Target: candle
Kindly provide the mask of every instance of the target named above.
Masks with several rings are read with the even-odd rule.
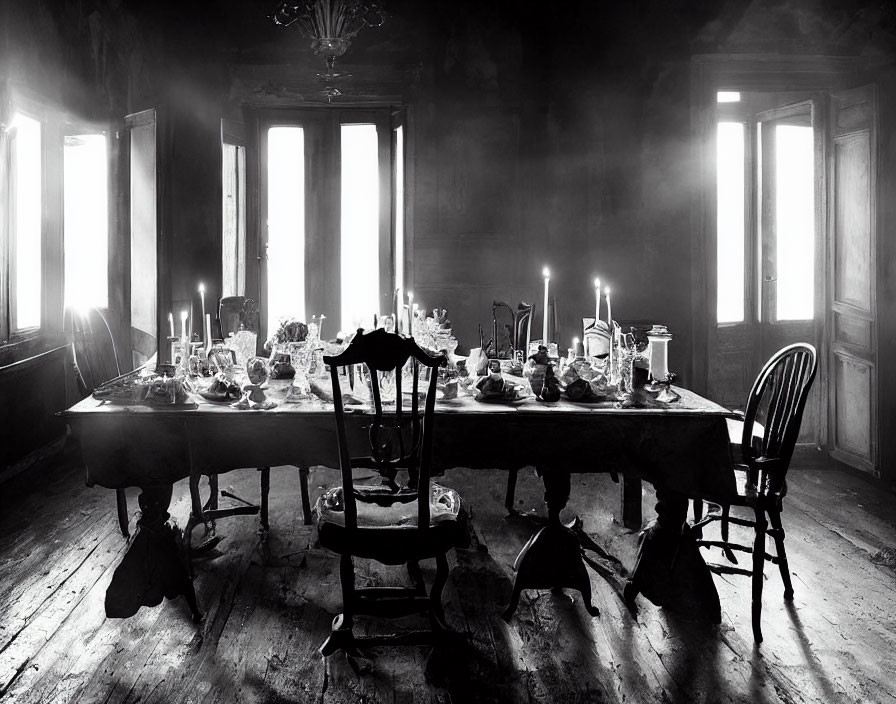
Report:
[[[169,312],[168,316],[170,333],[169,337],[173,338],[175,335],[174,324],[174,320],[173,313]]]
[[[550,276],[548,267],[545,266],[543,270],[544,282],[544,298],[543,321],[543,342],[546,346],[548,342],[548,316],[549,294],[549,286]]]
[[[610,293],[610,288],[606,286],[605,294],[608,312],[607,315],[607,319],[608,329],[612,331],[613,327],[612,318],[611,308]]]
[[[597,324],[600,319],[601,296],[600,285],[600,281],[599,277],[594,279],[595,293],[595,316],[594,325],[596,329]]]
[[[584,348],[579,338],[575,336],[572,340],[573,348],[575,356],[584,356]]]
[[[201,303],[201,320],[203,325],[205,325],[206,316],[205,307],[205,302],[204,298],[205,290],[204,284],[200,283],[198,289],[200,295]]]
[[[211,349],[212,340],[211,329],[211,318],[210,314],[206,314],[204,318],[205,349],[207,351]]]
[[[322,331],[323,322],[326,318],[325,314],[321,314],[319,318],[318,337],[319,340],[323,340]]]
[[[185,340],[187,339],[187,325],[188,311],[181,311],[181,338]]]

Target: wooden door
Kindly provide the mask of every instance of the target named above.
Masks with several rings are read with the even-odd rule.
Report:
[[[875,190],[876,186],[876,93],[873,85],[833,94],[831,102],[831,143],[829,147],[829,188],[830,225],[828,246],[830,254],[829,279],[829,306],[827,318],[828,360],[829,447],[831,456],[849,465],[879,476],[877,456],[877,403],[876,275],[875,268],[876,236]]]

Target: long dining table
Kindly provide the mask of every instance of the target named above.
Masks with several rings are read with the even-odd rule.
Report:
[[[437,401],[433,453],[435,471],[461,467],[515,471],[528,466],[536,467],[544,483],[548,522],[518,557],[512,602],[504,617],[512,616],[521,588],[567,587],[581,590],[588,611],[595,613],[576,531],[560,523],[560,513],[570,497],[570,473],[601,472],[650,481],[657,489],[657,526],[677,537],[687,510],[687,497],[698,493],[723,496],[734,488],[726,421],[734,413],[687,389],[674,387],[679,397],[674,403],[659,403],[642,394],[642,403],[611,401],[583,403],[563,399],[547,404],[532,397],[510,404],[480,402],[468,395]],[[269,410],[241,410],[193,394],[188,404],[164,406],[126,405],[87,397],[61,414],[81,443],[88,484],[114,489],[139,487],[142,516],[138,524],[144,531],[165,522],[174,482],[249,467],[291,465],[305,469],[318,465],[338,467],[333,404],[314,398],[295,403],[286,400],[290,381],[269,381],[268,398],[278,404]],[[629,598],[640,592],[657,603],[663,602],[663,581],[670,565],[663,556],[661,576],[646,566],[631,576]],[[363,443],[371,416],[365,406],[348,407],[347,426],[350,442]],[[175,587],[161,588],[166,597],[184,593],[198,617],[191,585],[177,578]],[[150,606],[162,600],[158,594],[148,594],[143,602]],[[169,555],[170,569],[178,571]]]

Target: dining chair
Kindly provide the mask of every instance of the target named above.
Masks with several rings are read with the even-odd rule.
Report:
[[[67,307],[64,314],[64,329],[71,333],[73,360],[78,388],[83,397],[90,395],[101,384],[121,376],[121,370],[113,334],[106,317],[98,308],[90,308],[79,310]],[[126,538],[130,537],[127,499],[125,489],[116,489],[117,515],[121,532]]]
[[[755,641],[760,644],[763,639],[760,625],[765,561],[778,565],[784,585],[784,600],[791,601],[794,595],[784,543],[785,533],[782,523],[783,500],[787,492],[786,476],[798,436],[806,400],[815,376],[817,367],[817,352],[811,344],[799,343],[782,348],[768,360],[752,386],[744,411],[739,447],[741,461],[735,464],[737,492],[729,496],[696,495],[695,501],[706,502],[710,509],[706,516],[695,520],[689,530],[697,532],[697,546],[709,548],[720,548],[730,563],[737,564],[736,552],[752,555],[750,568],[719,564],[707,564],[714,573],[746,575],[752,577],[752,628]],[[734,542],[729,537],[729,524],[753,529],[752,546]],[[715,521],[720,521],[721,540],[705,540],[700,537],[702,528]],[[753,518],[731,515],[731,507],[752,509]],[[766,552],[766,535],[774,540],[776,551],[774,556]]]
[[[342,612],[333,619],[332,632],[319,649],[325,657],[341,650],[352,656],[360,645],[432,645],[448,633],[440,598],[449,574],[447,555],[452,548],[463,545],[466,534],[460,515],[461,499],[456,491],[431,482],[434,412],[438,367],[446,365],[446,355],[431,356],[410,339],[378,329],[365,335],[359,331],[342,354],[323,357],[331,375],[342,484],[323,492],[316,504],[319,545],[340,555]],[[348,425],[343,395],[349,391],[344,370],[360,364],[372,399],[372,413],[359,418],[366,430],[366,440],[353,442],[357,455],[351,453],[349,431],[359,424]],[[413,587],[357,586],[355,577],[354,558],[369,559],[385,565],[406,565]],[[413,614],[427,615],[430,628],[378,635],[355,635],[355,616],[394,618]],[[418,561],[435,558],[436,573],[428,595]],[[394,383],[395,411],[385,412],[381,374]],[[379,484],[356,484],[353,474],[358,469],[374,470],[380,477]],[[402,371],[409,359],[411,368],[410,411],[403,408],[408,395],[402,392]],[[407,483],[398,485],[399,472],[407,474]],[[420,376],[429,376],[421,392]]]

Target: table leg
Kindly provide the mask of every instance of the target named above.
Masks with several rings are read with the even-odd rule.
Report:
[[[203,617],[199,611],[194,588],[183,559],[181,534],[167,522],[170,516],[168,510],[172,496],[173,485],[144,487],[138,498],[141,515],[133,542],[115,572],[106,594],[105,602],[106,616],[113,618],[126,618],[135,614],[141,606],[157,606],[165,598],[172,599],[182,595],[188,603],[194,622],[200,622]]]
[[[300,483],[300,487],[303,515],[304,525],[311,525],[313,517],[310,502],[309,479],[309,467],[305,466],[299,467]]]
[[[516,514],[515,498],[515,494],[518,476],[519,468],[513,468],[508,471],[508,480],[506,489],[504,506],[509,516]]]
[[[714,623],[721,622],[721,612],[718,594],[709,571],[692,536],[681,529],[687,517],[689,501],[687,496],[657,486],[656,522],[641,533],[637,560],[624,593],[625,601],[631,610],[636,610],[635,599],[639,593],[655,604],[678,613],[685,618]]]
[[[641,479],[635,475],[624,473],[620,477],[619,485],[620,495],[619,514],[615,517],[616,521],[626,528],[632,530],[640,530],[642,525],[642,496]]]
[[[117,515],[120,529],[123,536],[126,538],[130,538],[129,525],[129,519],[127,503],[127,497],[124,489],[116,489],[116,495]]]
[[[516,610],[522,589],[572,588],[581,591],[586,610],[592,615],[598,615],[599,611],[591,602],[591,583],[582,555],[582,549],[579,537],[572,528],[561,523],[560,514],[568,500],[570,492],[570,474],[566,470],[554,468],[540,468],[540,472],[545,488],[545,500],[548,511],[548,522],[524,546],[514,563],[515,577],[510,603],[502,616],[508,622]]]

